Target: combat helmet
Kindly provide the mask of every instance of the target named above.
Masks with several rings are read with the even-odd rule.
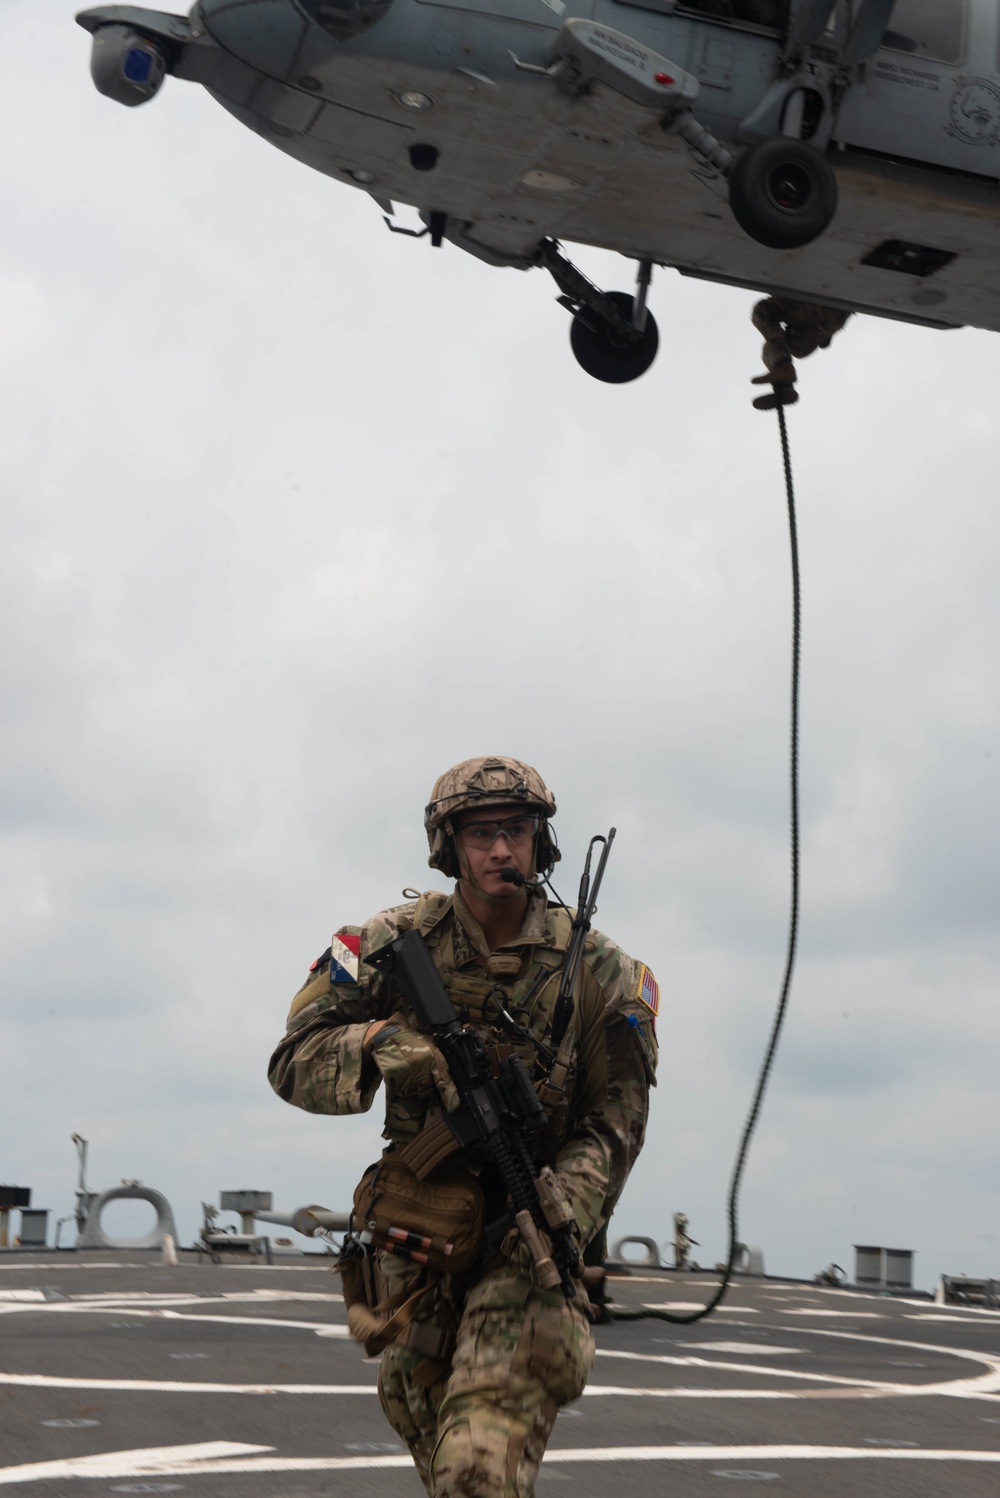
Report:
[[[475,757],[461,762],[444,773],[435,783],[423,818],[429,847],[428,864],[450,878],[459,878],[461,873],[455,851],[453,817],[462,811],[498,806],[523,805],[525,809],[538,812],[541,818],[536,843],[535,870],[545,876],[561,856],[547,819],[557,811],[555,798],[536,770],[528,764],[507,756]]]

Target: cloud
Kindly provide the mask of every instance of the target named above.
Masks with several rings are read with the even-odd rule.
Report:
[[[3,547],[0,556],[3,1001],[2,1172],[63,1213],[71,1200],[73,1129],[91,1138],[94,1184],[137,1174],[168,1193],[189,1240],[200,1200],[240,1184],[275,1190],[278,1205],[343,1204],[379,1144],[380,1119],[326,1120],[294,1112],[271,1096],[264,1073],[292,994],[333,930],[430,883],[420,816],[432,780],[448,763],[495,746],[537,762],[559,798],[559,891],[572,900],[588,836],[619,826],[597,922],[653,967],[664,989],[663,1066],[646,1149],[615,1228],[668,1238],[672,1211],[687,1210],[707,1261],[723,1254],[723,1191],[780,983],[788,906],[789,565],[780,455],[774,422],[749,408],[759,351],[746,294],[657,272],[652,297],[663,335],[660,362],[635,387],[599,387],[576,368],[551,283],[386,235],[371,203],[270,151],[193,87],[171,84],[147,110],[117,111],[90,88],[85,40],[62,5],[35,0],[7,6],[0,173],[10,228],[0,249]],[[745,1189],[744,1235],[765,1245],[769,1268],[807,1274],[864,1240],[917,1247],[923,1283],[938,1269],[996,1272],[992,1170],[998,728],[995,455],[991,407],[1000,343],[982,332],[948,335],[856,318],[828,351],[806,360],[790,425],[798,491],[804,598],[802,731],[803,897],[800,967]],[[629,267],[584,250],[579,260],[601,285],[628,285]],[[34,70],[14,64],[44,44],[50,74],[42,128]]]

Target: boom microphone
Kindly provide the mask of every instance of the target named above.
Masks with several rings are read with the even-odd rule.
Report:
[[[500,878],[504,881],[520,887],[524,886],[528,882],[523,873],[511,866],[506,866],[500,870]]]

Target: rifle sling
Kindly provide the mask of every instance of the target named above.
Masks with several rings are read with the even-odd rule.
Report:
[[[536,1089],[541,1103],[547,1110],[555,1108],[566,1096],[566,1087],[577,1044],[577,1036],[574,1021],[576,1010],[576,1001],[575,996],[571,997],[566,1027],[560,1043],[556,1058],[545,1079]]]

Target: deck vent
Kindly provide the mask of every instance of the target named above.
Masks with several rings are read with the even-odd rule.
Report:
[[[868,1246],[855,1245],[855,1282],[860,1285],[889,1289],[912,1289],[914,1251]]]
[[[45,1209],[23,1209],[21,1222],[20,1243],[21,1247],[46,1247],[49,1211]]]
[[[934,274],[956,259],[956,253],[895,239],[885,241],[862,258],[862,264],[923,278]]]

